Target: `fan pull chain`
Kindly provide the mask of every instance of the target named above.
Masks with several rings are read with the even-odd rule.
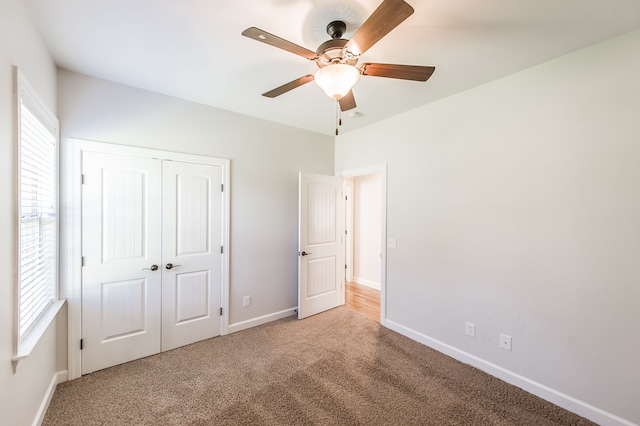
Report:
[[[335,130],[336,137],[339,133],[338,127],[342,125],[341,110],[340,106],[338,101],[336,101],[336,132]]]

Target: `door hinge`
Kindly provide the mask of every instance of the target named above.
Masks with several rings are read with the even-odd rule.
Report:
[[[345,264],[345,271],[347,268],[347,264]]]
[[[223,251],[224,247],[222,246],[221,245],[220,252],[220,253],[224,253],[224,249]]]
[[[345,235],[347,235],[347,230],[345,230]]]
[[[81,258],[81,266],[84,267],[85,265],[85,258],[83,255]]]
[[[85,183],[85,176],[83,173],[81,176],[81,184],[84,185]]]
[[[83,350],[83,339],[80,339],[80,350]]]
[[[221,192],[224,192],[224,184],[221,184]]]
[[[347,198],[349,197],[345,196],[345,201],[349,199]]]
[[[220,316],[224,315],[223,314],[223,309],[224,308],[220,307],[220,311],[218,312],[220,312]]]

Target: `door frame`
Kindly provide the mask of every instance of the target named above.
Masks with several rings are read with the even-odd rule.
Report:
[[[230,240],[229,226],[230,210],[230,160],[219,158],[99,142],[68,138],[65,147],[65,166],[61,173],[61,210],[61,227],[60,252],[60,294],[67,300],[68,318],[67,336],[68,358],[68,381],[81,377],[81,358],[80,340],[82,336],[82,153],[86,151],[107,153],[121,155],[214,165],[222,167],[222,181],[224,185],[222,215],[222,244],[225,248],[221,260],[221,306],[224,312],[221,318],[220,335],[228,335]]]
[[[354,219],[353,212],[353,179],[345,177],[344,182],[345,202],[344,207],[345,215],[345,229],[346,233],[344,244],[345,278],[345,281],[353,282],[353,223]],[[345,297],[343,297],[343,305],[345,302]]]
[[[356,169],[352,169],[336,172],[334,175],[345,178],[350,178],[375,174],[379,174],[381,178],[381,228],[380,232],[381,244],[381,273],[380,277],[381,281],[380,298],[380,324],[386,327],[386,292],[387,276],[386,272],[387,268],[387,187],[387,171],[388,167],[386,163],[380,165],[367,167]],[[349,249],[346,245],[345,240],[345,250]],[[343,300],[344,298],[344,290],[343,292]]]

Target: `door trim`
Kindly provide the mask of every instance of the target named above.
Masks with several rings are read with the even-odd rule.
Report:
[[[381,244],[381,269],[380,312],[380,324],[386,327],[386,302],[387,268],[387,188],[388,184],[387,179],[387,171],[388,167],[386,163],[379,165],[356,169],[353,169],[336,172],[336,176],[347,178],[377,174],[381,175],[381,228],[380,232]]]
[[[353,179],[349,178],[344,179],[345,202],[344,206],[345,214],[345,227],[346,235],[344,243],[345,281],[353,282],[353,218]],[[343,294],[343,305],[345,302],[345,297]]]
[[[228,335],[230,240],[229,226],[230,210],[230,160],[219,158],[106,143],[78,139],[68,138],[65,147],[64,166],[61,170],[61,214],[60,265],[60,295],[67,300],[68,318],[68,381],[81,377],[81,352],[79,343],[82,336],[82,199],[82,153],[86,151],[187,162],[214,165],[222,167],[223,196],[222,227],[222,244],[225,248],[222,255],[221,276],[221,303],[223,310],[221,320],[220,335]]]

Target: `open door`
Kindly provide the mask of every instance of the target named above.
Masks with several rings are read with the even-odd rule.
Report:
[[[338,177],[299,173],[299,239],[298,298],[298,318],[301,319],[339,306],[343,303],[344,283],[343,238],[344,234],[343,216],[342,178]]]

